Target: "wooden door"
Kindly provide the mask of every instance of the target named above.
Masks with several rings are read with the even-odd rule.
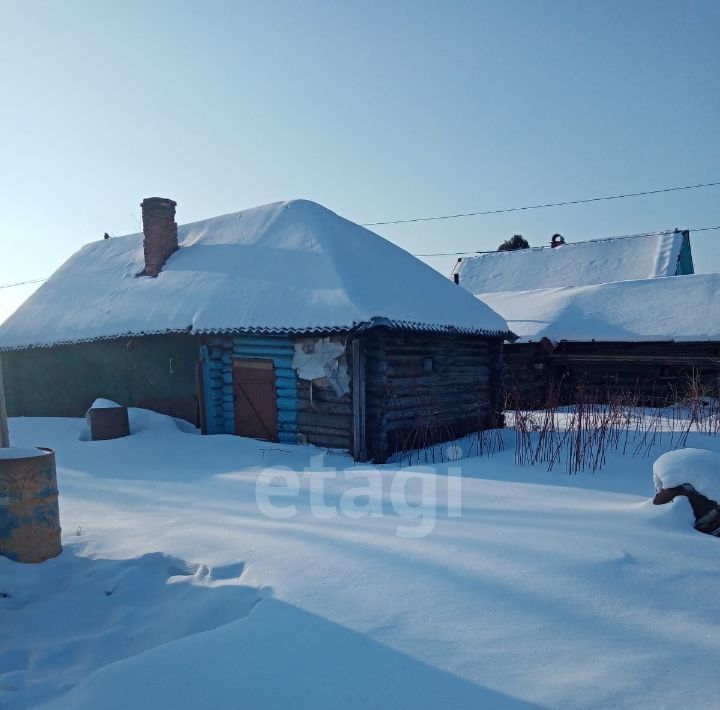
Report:
[[[235,433],[240,436],[273,441],[278,441],[277,422],[277,405],[274,362],[268,359],[233,358],[233,382]]]

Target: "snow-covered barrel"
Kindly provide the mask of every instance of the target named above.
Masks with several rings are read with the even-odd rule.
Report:
[[[41,562],[59,555],[61,551],[61,531],[59,513],[55,455],[51,449],[10,447],[0,449],[0,554],[18,562],[32,563]]]

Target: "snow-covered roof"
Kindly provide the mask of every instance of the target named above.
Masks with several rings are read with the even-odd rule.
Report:
[[[528,290],[568,286],[581,286],[618,281],[673,276],[678,273],[678,262],[686,232],[671,232],[632,237],[604,239],[564,244],[555,248],[541,247],[510,251],[489,252],[465,258],[458,262],[453,273],[458,275],[460,285],[472,293],[483,293]]]
[[[172,332],[204,333],[215,332],[312,332],[346,330],[381,319],[391,327],[468,333],[507,334],[507,324],[500,316],[416,258],[374,233],[311,201],[299,200],[263,206],[178,227],[179,249],[170,256],[158,278],[136,276],[144,267],[142,233],[99,241],[82,247],[0,326],[0,349],[35,347],[132,335]]]
[[[695,274],[666,278],[635,280],[588,286],[496,293],[478,294],[478,298],[502,315],[506,319],[511,330],[523,341],[538,341],[544,337],[552,341],[611,341],[630,342],[653,341],[720,341],[720,274]]]

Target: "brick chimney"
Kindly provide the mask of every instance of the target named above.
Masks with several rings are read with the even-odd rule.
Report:
[[[157,277],[170,255],[178,249],[177,226],[175,219],[176,202],[166,198],[153,197],[145,198],[141,204],[144,236],[143,244],[144,250],[145,268],[139,275]]]

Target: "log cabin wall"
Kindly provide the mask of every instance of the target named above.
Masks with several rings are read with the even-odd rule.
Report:
[[[296,419],[298,409],[296,379],[292,366],[295,341],[290,336],[250,335],[233,336],[227,335],[208,338],[204,343],[206,350],[201,356],[203,361],[204,396],[206,412],[206,433],[235,433],[234,397],[233,392],[233,358],[267,359],[273,362],[276,380],[277,423],[278,441],[288,443],[296,443],[298,430]]]
[[[304,442],[330,449],[352,450],[352,393],[338,395],[328,381],[323,379],[309,381],[297,378],[297,431]],[[347,338],[345,356],[348,372],[352,372],[352,348]],[[351,389],[354,384],[351,380]]]
[[[562,381],[562,393],[565,400],[571,402],[578,387],[598,393],[602,402],[617,394],[634,393],[639,397],[639,404],[650,406],[661,405],[678,399],[678,395],[686,394],[693,379],[703,388],[716,393],[720,374],[720,343],[644,342],[636,343],[577,343],[561,342],[549,358],[549,369],[556,381]]]
[[[341,365],[350,375],[350,392],[340,395],[326,378],[303,380],[292,368],[292,356],[297,342],[313,337],[243,336],[239,337],[219,336],[207,339],[203,355],[208,433],[232,433],[234,429],[232,377],[231,370],[234,357],[272,358],[276,369],[279,441],[315,444],[323,448],[349,450],[359,461],[368,458],[377,463],[385,462],[392,453],[456,438],[500,423],[502,339],[478,336],[390,331],[383,327],[352,335],[330,336],[346,345]],[[357,354],[358,368],[354,367],[353,340]]]
[[[503,383],[508,399],[507,406],[511,408],[518,406],[525,408],[536,408],[545,406],[548,396],[548,350],[540,343],[527,343],[505,344],[503,360]]]
[[[661,405],[686,394],[693,380],[708,393],[717,393],[720,383],[720,342],[607,342],[560,342],[551,353],[543,349],[540,343],[519,343],[505,346],[504,386],[519,406],[531,408],[545,406],[549,396],[558,395],[562,404],[573,404],[581,394],[602,403],[622,393],[637,396],[639,405],[652,406]]]
[[[477,336],[389,331],[383,328],[375,328],[363,337],[365,368],[366,445],[369,457],[376,463],[383,463],[393,453],[453,439],[498,423],[498,404],[501,394],[502,339]]]

